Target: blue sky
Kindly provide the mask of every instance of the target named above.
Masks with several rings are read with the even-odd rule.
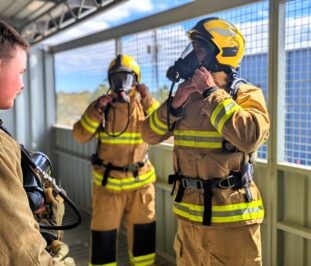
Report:
[[[43,44],[52,45],[68,41],[72,39],[87,35],[126,23],[148,16],[188,3],[193,1],[191,0],[129,0],[122,4],[117,6],[117,7],[107,11],[88,20],[82,23],[72,27],[65,31],[42,42]]]
[[[66,31],[44,41],[43,44],[54,45],[95,32],[100,31],[139,19],[151,15],[191,2],[193,0],[174,0],[170,1],[166,0],[140,0],[138,5],[136,0],[129,0],[116,8],[83,23]],[[55,62],[56,68],[56,91],[73,92],[79,92],[85,90],[95,90],[99,84],[105,80],[105,76],[106,68],[112,58],[108,56],[109,60],[104,60],[103,64],[107,65],[100,71],[93,71],[91,76],[88,74],[90,73],[89,68],[83,71],[83,60],[85,60],[84,66],[91,64],[86,57],[85,59],[85,50],[82,48],[75,51],[64,52],[56,56]],[[98,58],[102,51],[101,45],[95,45],[93,49],[93,53]],[[76,58],[80,58],[80,62],[76,62]],[[114,49],[114,45],[111,43],[111,49]]]

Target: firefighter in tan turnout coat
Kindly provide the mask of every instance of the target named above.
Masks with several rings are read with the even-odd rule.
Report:
[[[149,94],[146,86],[138,83],[140,79],[140,68],[132,57],[125,55],[120,55],[111,62],[108,72],[109,83],[112,94],[102,96],[90,105],[80,119],[74,126],[73,135],[78,142],[89,142],[93,137],[98,137],[97,151],[92,160],[93,168],[92,172],[93,184],[93,211],[91,224],[92,242],[90,265],[116,265],[116,251],[117,235],[122,216],[124,217],[128,237],[129,255],[130,260],[133,265],[153,265],[155,258],[155,192],[153,183],[156,179],[155,170],[148,158],[148,146],[143,140],[141,134],[141,127],[145,117],[156,109],[160,104]]]
[[[57,240],[53,241],[47,251],[47,243],[40,231],[39,225],[34,216],[33,210],[26,193],[25,179],[23,175],[22,164],[21,147],[9,134],[2,124],[2,120],[0,119],[0,208],[1,215],[0,224],[0,266],[75,266],[73,258],[65,258],[68,252],[68,248],[64,251],[63,247],[68,246]],[[11,109],[14,105],[14,100],[24,87],[23,76],[26,70],[27,62],[27,53],[29,46],[27,42],[18,32],[3,21],[0,21],[0,110]],[[42,190],[42,201],[45,196]],[[18,126],[16,130],[22,130]],[[51,211],[50,214],[58,214]]]
[[[209,18],[199,21],[189,33],[192,47],[192,52],[176,61],[175,65],[168,70],[167,76],[173,80],[178,77],[186,81],[180,83],[173,99],[165,102],[145,120],[142,131],[143,139],[150,144],[159,143],[173,135],[174,139],[174,175],[169,176],[169,183],[174,184],[174,202],[173,211],[178,219],[178,228],[174,243],[177,265],[189,266],[208,265],[262,265],[261,251],[260,228],[264,215],[263,203],[258,190],[253,180],[252,155],[268,136],[269,119],[262,90],[236,77],[236,71],[243,57],[245,42],[243,37],[235,26],[219,18]]]

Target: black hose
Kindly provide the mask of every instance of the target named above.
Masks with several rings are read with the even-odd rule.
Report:
[[[167,117],[166,121],[168,129],[169,132],[173,131],[173,129],[174,125],[170,126],[170,114],[172,98],[172,94],[176,81],[177,77],[176,79],[176,76],[172,83],[170,89],[167,101]]]
[[[117,135],[111,134],[107,131],[105,127],[103,129],[106,134],[111,137],[115,138],[121,136],[127,129],[129,125],[130,119],[130,104],[131,103],[127,102],[128,106],[128,116],[127,123],[124,129],[118,134]],[[115,120],[114,118],[114,122],[115,124]],[[107,119],[106,116],[105,119]]]

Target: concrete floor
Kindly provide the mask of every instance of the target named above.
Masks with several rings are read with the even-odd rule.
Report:
[[[87,266],[89,261],[88,259],[89,255],[90,228],[89,228],[91,217],[88,213],[82,212],[82,223],[77,227],[71,230],[65,231],[64,242],[69,245],[70,251],[69,255],[75,259],[77,266]],[[128,253],[126,235],[123,229],[119,234],[118,249],[118,256],[117,261],[119,266],[129,266],[130,264],[128,258]],[[156,258],[156,266],[173,266],[174,264],[157,255]]]

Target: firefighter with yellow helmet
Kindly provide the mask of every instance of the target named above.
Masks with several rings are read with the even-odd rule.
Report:
[[[124,219],[128,238],[129,258],[132,265],[153,265],[155,260],[155,191],[153,183],[156,179],[155,170],[148,158],[148,146],[143,140],[141,134],[141,127],[145,117],[156,109],[160,105],[148,92],[147,87],[143,84],[139,84],[141,77],[139,64],[131,57],[126,55],[118,55],[110,64],[108,74],[111,94],[102,96],[90,104],[80,120],[75,123],[73,131],[74,138],[81,143],[90,141],[93,137],[98,137],[98,143],[96,152],[92,157],[93,198],[92,202],[93,210],[91,225],[91,246],[90,265],[117,265],[116,258],[117,237],[122,215]]]
[[[174,246],[178,266],[201,265],[262,265],[261,251],[260,228],[264,215],[262,199],[253,180],[253,154],[267,137],[270,124],[262,90],[237,77],[237,71],[244,53],[245,41],[239,30],[232,24],[222,19],[213,17],[200,20],[189,33],[191,45],[167,72],[167,77],[174,82],[182,79],[174,96],[169,98],[145,120],[142,129],[143,139],[150,144],[156,144],[174,135],[174,174],[169,176],[169,183],[174,184],[173,194],[174,200],[173,211],[178,219],[178,226]]]

